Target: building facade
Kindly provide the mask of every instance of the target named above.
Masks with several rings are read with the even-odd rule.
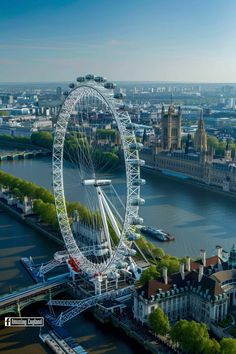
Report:
[[[198,128],[195,134],[194,139],[194,147],[196,152],[198,152],[202,153],[207,152],[207,134],[205,130],[205,126],[203,118],[203,114],[201,110],[200,120],[199,118],[198,124]]]
[[[193,319],[199,322],[205,322],[209,328],[211,323],[216,323],[226,318],[228,314],[230,307],[236,305],[236,248],[233,246],[227,261],[221,247],[217,246],[217,255],[206,259],[206,252],[201,249],[201,257],[198,261],[192,262],[189,257],[186,257],[186,264],[180,264],[180,272],[168,276],[167,272],[167,268],[163,267],[163,276],[155,280],[149,280],[144,286],[137,287],[134,295],[133,312],[134,318],[143,324],[148,322],[149,315],[158,307],[162,308],[165,313],[169,318],[172,323],[181,319]],[[233,266],[231,259],[233,259]]]
[[[236,161],[232,160],[230,147],[228,142],[225,151],[225,156],[222,158],[214,158],[214,148],[207,148],[207,137],[202,112],[198,123],[198,128],[192,142],[190,134],[188,137],[185,145],[185,149],[181,149],[181,108],[178,109],[178,113],[170,106],[167,115],[163,107],[161,122],[161,140],[160,144],[151,142],[149,147],[149,151],[143,151],[140,155],[145,160],[147,165],[168,175],[173,175],[177,177],[194,180],[201,184],[205,184],[226,192],[236,192]]]
[[[164,106],[162,107],[161,122],[161,129],[162,133],[161,140],[162,149],[164,150],[179,149],[181,146],[181,123],[182,115],[180,107],[179,107],[177,113],[173,105],[169,106],[168,112],[165,112],[165,110]]]

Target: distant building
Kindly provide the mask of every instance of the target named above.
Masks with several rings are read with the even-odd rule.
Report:
[[[167,268],[163,267],[163,276],[155,280],[148,281],[145,285],[137,287],[134,296],[134,301],[133,310],[134,318],[142,323],[147,323],[149,315],[157,308],[161,307],[168,316],[172,323],[180,319],[192,319],[206,323],[209,328],[211,323],[216,323],[226,318],[228,314],[230,307],[236,305],[236,246],[232,247],[229,256],[221,247],[217,246],[217,255],[206,259],[206,252],[201,249],[201,258],[197,261],[191,261],[189,257],[186,257],[186,264],[180,264],[180,271],[168,277]]]
[[[161,128],[161,138],[155,138],[155,141],[151,140],[145,144],[145,149],[140,153],[141,157],[146,161],[146,164],[160,171],[165,174],[181,178],[194,180],[199,183],[208,185],[214,188],[228,192],[232,192],[236,193],[236,161],[232,160],[230,144],[226,143],[225,156],[221,158],[214,158],[214,149],[207,146],[207,136],[203,116],[201,111],[197,129],[194,135],[193,142],[189,133],[185,145],[185,149],[181,148],[181,110],[179,107],[177,115],[171,105],[168,110],[168,114],[166,114],[164,108],[162,109]]]
[[[1,125],[0,128],[0,135],[8,135],[20,137],[30,137],[32,133],[33,132],[31,128],[19,127],[12,127],[8,125]]]
[[[199,118],[198,124],[198,128],[195,134],[194,139],[194,146],[196,151],[201,153],[203,152],[207,152],[207,134],[205,130],[205,126],[203,118],[203,114],[201,110],[200,120]]]
[[[180,149],[181,147],[181,123],[182,115],[180,107],[179,108],[177,114],[174,107],[174,106],[170,105],[168,111],[166,114],[164,106],[162,107],[161,122],[161,129],[162,133],[161,140],[162,149],[165,150],[176,149]]]
[[[14,103],[14,99],[12,95],[2,95],[0,96],[1,102],[1,104],[6,105],[12,105]]]
[[[57,95],[60,99],[62,95],[62,88],[61,87],[57,87],[56,92]]]

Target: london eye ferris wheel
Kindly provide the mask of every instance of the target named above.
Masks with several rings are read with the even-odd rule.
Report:
[[[138,216],[139,208],[144,202],[140,195],[140,186],[146,182],[140,176],[140,167],[145,162],[139,158],[139,151],[143,145],[136,141],[134,126],[126,109],[123,102],[124,94],[120,91],[116,91],[114,84],[99,76],[88,75],[84,77],[78,77],[76,83],[70,84],[70,90],[67,94],[60,111],[55,129],[53,148],[53,183],[56,211],[61,233],[69,256],[69,262],[75,272],[81,271],[91,277],[95,276],[102,276],[122,268],[131,269],[134,252],[131,245],[139,236],[137,232],[137,225],[141,224],[143,219]],[[100,143],[96,128],[91,122],[92,113],[96,114],[99,109],[111,115],[116,132],[116,140],[113,145],[116,150],[116,159],[123,161],[125,169],[124,187],[125,191],[123,201],[113,184],[109,168],[109,158],[114,155],[104,152],[105,146]],[[68,203],[66,192],[65,164],[71,164],[71,168],[75,182],[73,188],[77,189],[74,195],[79,195],[81,199],[80,203]]]

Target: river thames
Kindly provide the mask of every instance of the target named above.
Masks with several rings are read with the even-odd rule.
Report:
[[[44,262],[50,259],[58,249],[58,245],[38,232],[36,232],[26,225],[21,223],[0,209],[0,294],[6,293],[33,284],[32,280],[20,262],[21,257],[31,255],[36,263]],[[105,326],[97,322],[88,314],[83,314],[66,324],[66,326],[71,334],[90,354],[102,354],[106,353],[117,354],[123,353],[131,354],[138,353],[138,347],[121,332],[107,325]],[[5,328],[0,326],[0,352],[4,352],[4,354],[21,354],[32,353],[37,354],[52,353],[38,338],[39,332],[39,328]],[[29,307],[22,311],[22,316],[37,316],[37,305]]]
[[[142,196],[146,201],[145,205],[141,207],[140,214],[144,219],[144,224],[161,228],[175,235],[175,241],[170,243],[155,242],[169,253],[178,256],[188,255],[196,258],[201,248],[206,249],[208,255],[212,255],[215,245],[221,244],[224,249],[230,249],[235,241],[236,219],[236,199],[219,194],[159,175],[152,172],[143,171],[142,176],[148,182],[142,189]],[[39,262],[49,259],[58,248],[57,244],[17,221],[5,213],[0,213],[0,257],[1,261],[0,276],[0,292],[4,293],[32,283],[32,281],[20,263],[20,257],[32,255]],[[117,336],[116,332],[97,324],[89,317],[83,315],[69,323],[68,327],[70,331],[90,353],[133,353],[137,352],[136,348],[124,338]],[[1,163],[1,169],[14,175],[31,181],[50,189],[52,188],[51,173],[51,162],[49,158],[41,158],[31,160],[5,161]],[[23,330],[1,329],[0,334],[1,338],[0,347],[6,353],[24,353],[29,352],[44,353],[48,350],[38,340],[38,330],[32,329]],[[69,165],[65,171],[69,181],[67,191],[69,199],[75,200],[75,181],[76,177]],[[120,172],[110,176],[117,190],[121,192],[124,181],[124,174]]]
[[[184,256],[188,255],[192,257],[198,256],[201,248],[206,249],[208,255],[212,254],[216,245],[220,245],[225,249],[230,249],[235,240],[236,220],[236,198],[231,197],[188,184],[183,181],[174,180],[167,177],[159,175],[154,172],[142,171],[142,177],[146,179],[146,185],[142,186],[141,194],[145,201],[145,205],[140,208],[140,214],[144,219],[144,224],[155,227],[162,228],[175,236],[175,241],[170,243],[163,243],[155,242],[160,245],[168,252],[177,256]],[[31,181],[52,190],[51,161],[48,157],[40,159],[14,161],[5,161],[1,164],[1,168],[5,171],[17,176]],[[71,200],[76,200],[76,189],[78,189],[78,197],[81,200],[80,186],[75,182],[77,177],[72,168],[68,166],[65,169],[65,177],[68,181],[66,191],[66,196]],[[123,194],[124,174],[120,172],[108,176],[112,181],[119,194]]]

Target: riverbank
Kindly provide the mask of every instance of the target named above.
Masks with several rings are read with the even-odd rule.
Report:
[[[92,311],[90,311],[93,316],[97,321],[103,325],[107,326],[111,325],[122,333],[128,338],[135,341],[139,345],[141,345],[144,350],[149,353],[156,354],[169,354],[178,353],[178,352],[171,342],[169,342],[163,337],[153,335],[147,326],[143,326],[139,323],[134,320],[132,316],[132,312],[130,309],[130,304],[127,304],[127,308],[118,314],[104,312],[99,310],[99,307]]]
[[[58,245],[63,246],[64,244],[63,240],[61,238],[60,234],[55,232],[56,231],[50,231],[50,227],[47,225],[38,221],[38,219],[36,215],[26,216],[18,210],[13,206],[9,206],[4,198],[0,198],[0,208],[4,210],[15,218],[22,223],[25,224],[29,226],[36,231],[37,231],[41,234],[49,238],[58,244]]]
[[[17,217],[23,220],[33,228],[58,242],[63,244],[60,234],[53,194],[48,190],[28,181],[21,179],[3,171],[0,171],[0,199],[7,210]],[[100,222],[100,214],[96,211],[92,211],[79,202],[67,202],[66,207],[69,219],[72,220],[75,210],[77,210],[81,221],[89,227],[91,224]],[[146,258],[152,263],[157,264],[160,257],[160,255],[164,256],[163,250],[155,245],[142,236],[136,240],[135,244],[139,248],[137,254],[139,258],[147,260]],[[109,222],[109,230],[111,237],[116,244],[118,244],[118,239],[112,226]]]
[[[31,144],[30,139],[28,139],[29,141],[27,142],[23,142],[17,141],[13,139],[8,140],[4,139],[1,138],[1,134],[0,136],[0,147],[2,148],[6,148],[6,147],[10,149],[13,148],[18,148],[24,150],[43,150],[43,149],[48,151],[48,153],[50,153],[49,150],[44,147],[39,146],[32,143]]]
[[[46,263],[52,259],[54,253],[58,251],[59,246],[55,242],[35,231],[31,227],[20,221],[4,210],[0,212],[0,257],[1,261],[0,274],[0,285],[1,295],[33,285],[32,277],[25,270],[21,262],[21,257],[28,257],[30,254],[36,264]],[[121,354],[119,353],[132,354],[139,353],[139,348],[134,341],[129,340],[122,334],[117,335],[117,330],[110,326],[105,328],[97,323],[89,313],[85,312],[70,321],[66,325],[67,330],[76,340],[81,345],[91,354],[103,353],[104,351],[114,354]],[[39,329],[35,327],[19,328],[4,327],[4,322],[1,320],[0,343],[0,352],[15,354],[22,354],[29,353],[40,354],[51,353],[50,349],[46,346],[38,339]],[[36,303],[23,309],[22,316],[39,317],[37,310],[40,304]],[[57,270],[52,275],[59,274]]]
[[[204,189],[208,191],[214,192],[221,195],[229,197],[236,198],[236,192],[229,191],[231,192],[224,191],[219,187],[201,182],[190,177],[186,178],[179,178],[176,176],[163,173],[162,171],[151,166],[147,165],[141,167],[141,169],[145,170],[152,173],[166,178],[170,180],[176,181],[184,184],[188,184],[200,189]]]
[[[9,205],[7,204],[10,199],[8,201],[9,191],[5,199],[0,197],[0,207],[21,222],[26,224],[40,233],[48,237],[59,244],[63,245],[62,240],[59,240],[59,234],[49,228],[51,227],[45,224],[44,224],[39,221],[37,215],[31,214],[26,216],[17,206],[17,204]],[[137,343],[142,345],[144,349],[150,351],[150,349],[145,340],[143,339],[141,334],[137,334],[135,329],[127,333],[126,328],[123,324],[123,322],[117,321],[116,323],[115,319],[110,323],[115,327],[113,328],[118,328],[122,330],[128,338],[134,339]],[[162,352],[155,350],[151,353],[162,353]]]

